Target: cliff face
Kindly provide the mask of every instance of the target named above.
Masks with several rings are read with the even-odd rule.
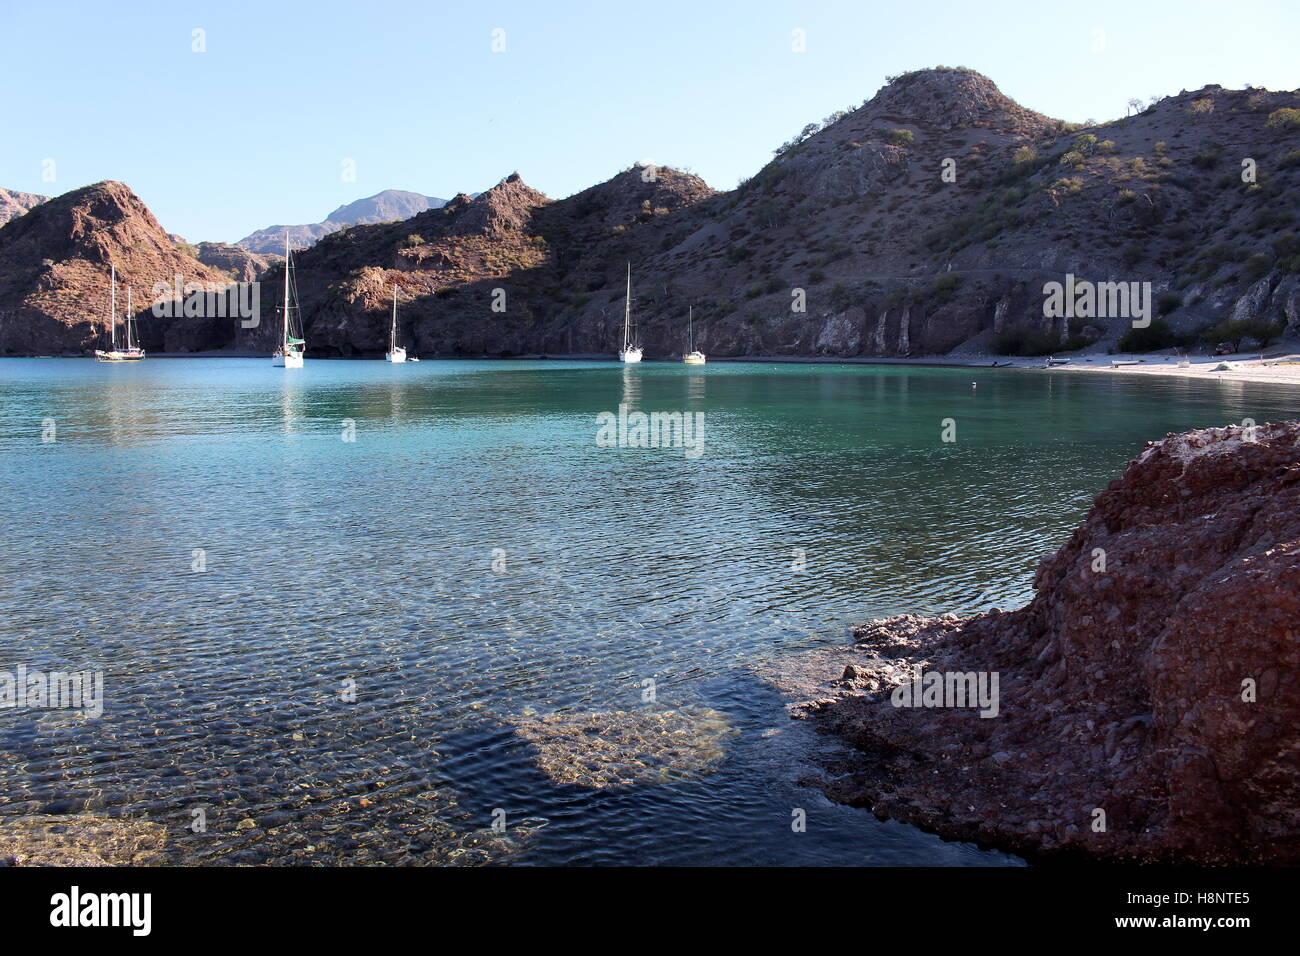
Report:
[[[1300,423],[1192,431],[1151,444],[1097,500],[1080,529],[1037,569],[1034,600],[1024,609],[963,620],[899,618],[859,628],[857,653],[830,697],[807,704],[802,713],[855,746],[862,759],[850,772],[824,784],[832,798],[925,827],[949,838],[974,840],[1032,855],[1075,852],[1108,859],[1213,863],[1298,863],[1300,855]],[[913,680],[918,666],[926,673],[998,673],[997,716],[960,706],[895,706],[914,699],[894,689]]]

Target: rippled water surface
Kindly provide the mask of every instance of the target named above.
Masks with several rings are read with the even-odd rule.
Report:
[[[181,862],[255,863],[1000,864],[1015,861],[834,806],[793,784],[788,766],[799,745],[777,695],[760,679],[765,659],[844,641],[849,623],[900,611],[964,613],[1026,601],[1036,559],[1062,542],[1098,493],[1147,440],[1190,427],[1297,417],[1285,388],[986,369],[748,364],[618,366],[607,362],[311,362],[302,370],[272,369],[268,360],[149,360],[135,367],[70,360],[0,360],[0,668],[102,668],[106,709],[98,720],[68,711],[0,710],[0,823],[30,814],[82,814],[152,821],[166,829],[168,858]],[[704,451],[597,447],[597,413],[631,410],[704,412]],[[807,810],[807,833],[792,832],[791,808]],[[957,442],[940,441],[945,418],[954,419]],[[196,808],[206,813],[207,833],[191,832]],[[606,762],[591,772],[581,758],[599,750]],[[493,832],[494,811],[504,812],[505,836]]]

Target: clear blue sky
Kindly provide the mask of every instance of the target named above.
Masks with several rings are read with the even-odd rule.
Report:
[[[392,187],[444,197],[483,189],[513,171],[553,198],[569,195],[641,160],[691,168],[717,188],[730,188],[771,159],[771,150],[806,124],[873,95],[887,75],[938,64],[979,69],[1026,107],[1073,121],[1122,116],[1127,100],[1213,84],[1300,88],[1300,1],[1150,2],[1139,0],[1060,5],[1053,2],[712,2],[708,0],[633,0],[629,2],[376,2],[72,2],[7,4],[0,76],[4,97],[0,187],[54,195],[103,179],[124,180],[142,197],[167,228],[192,240],[233,240],[272,223],[316,222],[342,203]],[[806,30],[806,53],[792,52],[794,29]],[[505,52],[492,53],[492,30],[505,30]],[[205,30],[206,52],[192,52],[194,28]],[[45,159],[55,160],[55,182],[41,179]],[[346,159],[355,161],[356,182],[342,179]]]

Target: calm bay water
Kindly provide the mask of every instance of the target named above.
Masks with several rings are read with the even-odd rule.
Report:
[[[844,641],[848,624],[903,611],[965,613],[1027,601],[1035,561],[1065,540],[1092,500],[1147,440],[1190,427],[1297,417],[1295,395],[1280,387],[983,369],[746,364],[618,366],[614,363],[475,361],[396,365],[321,360],[289,373],[261,359],[159,360],[119,367],[80,360],[1,359],[0,364],[0,669],[100,667],[105,673],[104,715],[0,710],[0,825],[29,813],[149,819],[166,827],[171,860],[226,863],[1006,864],[1014,859],[943,841],[827,802],[790,781],[783,702],[759,677],[764,660]],[[600,713],[645,711],[714,712],[730,729],[720,761],[668,780],[603,790],[552,779],[514,727],[539,715]],[[597,448],[596,415],[630,409],[704,412],[704,453],[692,459],[678,449]],[[653,765],[656,739],[632,741],[630,756]],[[807,833],[791,832],[791,807],[807,809]],[[944,418],[956,421],[956,443],[939,441]],[[207,833],[189,830],[196,808],[207,813]],[[504,838],[489,829],[499,808],[509,824]],[[793,549],[806,549],[806,570],[792,570]],[[657,701],[642,702],[645,680],[654,679]]]

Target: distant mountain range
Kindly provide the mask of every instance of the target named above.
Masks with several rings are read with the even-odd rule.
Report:
[[[447,200],[400,190],[385,190],[377,194],[339,207],[319,223],[287,226],[275,225],[256,231],[234,244],[250,252],[283,254],[286,229],[291,247],[295,250],[309,247],[324,236],[349,226],[361,223],[376,223],[407,219],[424,210],[444,206]]]
[[[1123,119],[1081,128],[1025,109],[974,70],[938,68],[896,76],[867,103],[808,126],[748,182],[722,193],[685,171],[637,165],[566,199],[553,201],[512,174],[479,196],[462,195],[403,219],[331,229],[294,257],[303,321],[311,355],[377,355],[385,349],[392,289],[398,287],[404,340],[416,355],[614,354],[620,338],[625,270],[631,262],[636,316],[648,359],[683,351],[687,310],[693,306],[697,345],[712,357],[769,355],[851,357],[981,354],[1029,344],[1067,351],[1084,341],[1111,348],[1132,325],[1127,315],[1069,321],[1044,316],[1044,286],[1071,275],[1095,282],[1149,282],[1165,330],[1183,336],[1224,320],[1261,320],[1300,330],[1300,93],[1209,86],[1165,98]],[[102,183],[44,202],[0,228],[0,353],[77,352],[90,346],[106,304],[109,262],[138,288],[173,275],[277,279],[275,259],[229,246],[177,246],[125,184]],[[144,317],[146,346],[170,351],[266,347],[274,316],[252,331],[228,321]],[[402,209],[378,204],[331,214],[396,219]],[[271,253],[284,242],[278,227],[268,230]],[[263,296],[264,312],[274,313],[275,296]]]

